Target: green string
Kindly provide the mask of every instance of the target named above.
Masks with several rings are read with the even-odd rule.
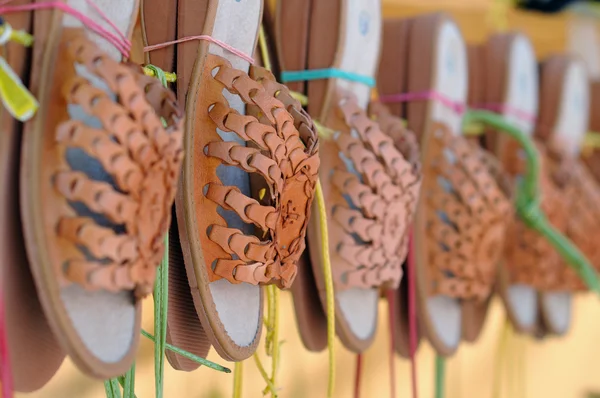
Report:
[[[165,347],[166,349],[175,353],[185,358],[215,370],[226,373],[231,373],[231,370],[228,368],[218,364],[196,355],[174,346],[166,342]],[[141,333],[143,336],[154,342],[155,342],[154,336],[142,329]]]
[[[436,355],[435,364],[435,398],[443,398],[445,389],[444,387],[445,373],[445,358],[440,355]]]
[[[119,383],[123,388],[123,398],[136,398],[135,393],[135,361],[129,370],[124,377],[119,377]],[[121,381],[122,378],[122,383]]]
[[[105,380],[104,383],[106,395],[107,398],[121,398],[121,392],[119,384],[117,378],[111,378],[113,379]]]
[[[165,359],[165,351],[167,328],[168,294],[168,276],[169,254],[169,236],[166,232],[164,242],[165,248],[162,261],[157,271],[157,276],[154,291],[154,322],[155,350],[154,354],[155,364],[155,394],[156,398],[163,398],[163,386]]]
[[[146,65],[145,66],[145,67],[153,72],[155,77],[159,80],[164,87],[168,86],[167,78],[165,72],[160,68],[154,65],[150,64]]]
[[[525,152],[526,160],[526,171],[523,179],[517,188],[516,201],[516,211],[526,225],[542,235],[559,253],[565,262],[575,270],[590,290],[600,294],[600,282],[596,273],[587,259],[574,244],[551,225],[540,207],[539,182],[540,168],[539,155],[533,141],[516,127],[506,121],[503,117],[488,111],[470,111],[465,114],[463,125],[468,126],[473,124],[481,123],[507,134],[519,142]]]

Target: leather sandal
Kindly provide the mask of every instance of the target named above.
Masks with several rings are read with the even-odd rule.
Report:
[[[420,144],[423,175],[423,185],[415,219],[414,236],[417,302],[420,332],[425,335],[439,354],[446,356],[455,352],[460,342],[462,333],[463,304],[470,301],[484,303],[491,294],[503,243],[507,217],[511,211],[501,172],[493,158],[462,136],[462,116],[468,93],[467,51],[458,27],[451,18],[443,14],[433,14],[408,20],[386,22],[386,38],[381,66],[379,91],[381,96],[414,93],[418,99],[407,103],[391,104],[390,109],[396,115],[406,117],[408,128],[416,132]]]
[[[326,207],[330,258],[334,284],[336,332],[345,347],[355,352],[362,352],[372,344],[377,325],[379,289],[397,288],[402,275],[401,267],[407,252],[407,231],[412,219],[420,186],[419,166],[408,161],[410,157],[378,123],[369,118],[366,109],[370,99],[370,87],[364,83],[338,78],[325,78],[288,84],[292,89],[308,96],[308,113],[325,126],[327,138],[321,140],[321,181]],[[367,1],[351,2],[343,0],[327,2],[317,1],[278,1],[275,22],[275,33],[280,66],[283,73],[296,71],[332,69],[372,79],[376,71],[379,54],[381,15],[379,2]],[[315,286],[308,275],[302,292],[293,290],[297,317],[303,341],[309,349],[324,348],[324,316],[318,316],[319,328],[315,330],[309,320],[313,313],[326,311],[325,277],[322,266],[322,234],[319,210],[314,209],[308,232],[310,258]],[[399,135],[409,135],[400,124],[389,123],[390,129],[400,128]],[[313,301],[307,301],[318,292],[321,308]]]
[[[41,105],[38,112],[25,126],[21,164],[21,213],[28,256],[42,306],[52,329],[61,346],[81,370],[92,376],[104,379],[121,375],[129,369],[135,357],[140,334],[141,298],[152,292],[156,270],[164,251],[164,235],[168,228],[182,156],[182,113],[176,106],[173,95],[163,88],[158,80],[144,75],[139,67],[121,63],[121,52],[107,41],[84,27],[80,20],[55,9],[34,11],[35,41],[30,89]],[[98,20],[100,10],[126,38],[131,34],[138,12],[138,2],[120,0],[94,3],[66,2],[84,15]]]
[[[585,66],[581,60],[564,55],[556,55],[544,61],[540,70],[540,113],[535,135],[544,149],[548,178],[556,191],[557,199],[549,217],[550,221],[568,236],[588,258],[597,263],[598,257],[596,245],[587,238],[594,236],[598,218],[598,195],[600,188],[593,180],[578,158],[583,140],[588,130],[589,114],[589,84]],[[550,334],[563,335],[570,329],[572,309],[572,293],[586,289],[574,271],[560,260],[552,264],[555,268],[548,271],[551,276],[541,281],[539,295],[541,318],[546,329]]]
[[[538,70],[533,49],[528,37],[517,33],[495,34],[485,44],[469,47],[469,103],[472,107],[497,112],[527,135],[532,136],[534,131],[538,108]],[[505,283],[509,259],[504,259],[499,268],[499,281],[497,289],[505,304],[506,309],[515,329],[522,331],[532,326],[537,309],[534,289],[526,285],[509,285]],[[506,173],[510,191],[515,192],[517,182],[515,174],[515,158],[520,152],[517,142],[503,133],[487,129],[481,144],[498,159]],[[463,305],[464,313],[463,334],[466,341],[474,341],[481,332],[489,304],[489,300],[481,306],[471,303],[469,307]],[[509,231],[519,227],[511,225]],[[553,248],[548,251],[554,253]]]
[[[319,167],[316,133],[311,121],[285,87],[275,82],[273,75],[215,43],[203,40],[177,44],[176,70],[178,77],[178,96],[186,105],[185,158],[176,205],[180,260],[172,258],[170,264],[172,271],[187,276],[189,294],[170,294],[170,307],[195,307],[194,331],[187,329],[183,317],[179,322],[169,318],[169,336],[176,345],[188,338],[192,348],[204,334],[223,358],[233,361],[245,360],[256,350],[262,327],[262,285],[275,284],[282,288],[290,288],[297,272],[297,264],[305,246],[305,235]],[[186,1],[178,2],[176,38],[206,35],[245,54],[253,54],[262,13],[262,2]],[[152,15],[156,1],[145,0],[144,14],[147,44],[156,44]],[[167,34],[161,34],[160,41],[167,40]],[[150,62],[157,62],[151,52]],[[182,366],[171,360],[176,369]]]
[[[0,178],[3,194],[0,198],[0,216],[3,221],[0,230],[0,267],[4,305],[4,325],[9,349],[14,390],[21,392],[31,392],[42,388],[56,372],[64,359],[64,354],[52,332],[41,307],[27,260],[19,210],[19,166],[22,135],[22,125],[4,107],[0,107]],[[2,47],[2,56],[26,86],[29,77],[28,70],[31,57],[30,50],[19,43],[9,42]],[[11,13],[3,16],[4,22],[9,24],[13,30],[30,31],[32,20],[31,13]],[[31,0],[19,0],[10,4],[17,6],[29,4]]]

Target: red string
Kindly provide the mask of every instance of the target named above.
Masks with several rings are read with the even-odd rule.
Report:
[[[390,382],[390,389],[391,397],[394,398],[396,397],[395,368],[395,337],[396,315],[395,297],[396,291],[394,290],[388,289],[386,293],[388,304],[388,309],[389,331],[390,337],[389,360]]]
[[[5,313],[4,300],[4,296],[2,291],[0,291],[0,372],[2,395],[3,398],[13,398],[13,385],[12,370],[10,364],[9,348],[8,347],[6,333]]]
[[[413,398],[418,398],[417,375],[416,357],[417,341],[417,324],[416,303],[415,280],[415,254],[413,230],[412,227],[409,231],[409,247],[407,259],[408,296],[409,318],[409,346],[411,366],[411,374],[412,394]]]
[[[61,1],[56,1],[40,2],[22,5],[12,6],[0,6],[0,15],[19,12],[52,9],[58,9],[77,18],[85,26],[97,34],[105,39],[121,52],[124,57],[128,58],[131,47],[130,41],[119,31],[114,23],[94,4],[90,0],[86,0],[96,11],[105,22],[118,32],[117,34],[110,32],[92,19],[81,12],[69,6],[65,3]]]
[[[356,360],[355,381],[355,385],[354,398],[360,398],[360,387],[361,383],[362,367],[362,353],[361,355],[360,353],[356,355]]]

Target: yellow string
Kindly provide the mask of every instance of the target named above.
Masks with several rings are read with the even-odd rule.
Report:
[[[30,47],[34,41],[34,36],[27,32],[23,30],[12,30],[9,37],[9,41],[17,43],[26,47]],[[9,24],[5,22],[0,26],[0,36],[4,33],[6,29],[12,29]]]
[[[496,361],[494,370],[493,385],[493,398],[500,398],[501,396],[503,378],[504,370],[504,366],[508,336],[509,335],[511,326],[507,318],[506,319],[502,330],[499,336],[497,349],[496,356]]]
[[[165,77],[167,82],[172,83],[177,81],[177,77],[176,73],[170,72],[164,72]],[[143,70],[144,74],[147,76],[153,77],[157,77],[155,71],[145,66],[144,65]]]
[[[293,91],[290,92],[290,93],[293,98],[299,101],[301,105],[305,107],[306,106],[308,105],[308,97],[300,93]]]
[[[321,235],[321,250],[322,264],[325,282],[327,310],[327,333],[329,360],[328,392],[327,397],[332,398],[334,393],[335,375],[335,352],[334,348],[335,336],[335,306],[332,274],[329,251],[328,228],[325,202],[320,180],[318,180],[316,188],[316,197],[320,227]]]
[[[242,390],[243,370],[243,362],[236,362],[234,365],[234,377],[233,394],[233,398],[241,398],[242,394]]]
[[[4,58],[0,56],[0,98],[6,110],[17,120],[24,122],[30,119],[35,113],[39,107],[37,100],[22,82],[18,74],[14,72],[12,68]],[[9,24],[5,22],[0,26],[0,35],[9,32],[8,41],[12,41],[27,47],[31,46],[34,40],[32,35],[22,30],[13,30]]]
[[[270,59],[267,43],[266,36],[264,29],[264,26],[261,24],[259,32],[259,46],[261,53],[262,59],[265,69],[269,70],[270,72],[272,69],[272,65]]]

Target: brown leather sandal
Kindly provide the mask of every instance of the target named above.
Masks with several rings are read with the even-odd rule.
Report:
[[[409,128],[417,133],[421,145],[424,180],[415,221],[416,282],[420,330],[429,340],[440,355],[450,355],[458,348],[462,332],[462,308],[465,301],[474,300],[481,303],[490,296],[503,241],[506,217],[510,214],[510,206],[495,162],[484,152],[461,136],[462,107],[445,105],[440,101],[426,100],[393,105],[391,109],[395,114],[406,116]],[[391,35],[384,45],[384,56],[380,70],[380,96],[402,93],[435,93],[459,104],[466,103],[468,85],[466,48],[456,24],[444,14],[434,14],[409,20],[386,23],[386,32]]]
[[[531,44],[525,35],[514,33],[493,35],[486,44],[469,48],[470,85],[469,94],[469,102],[471,106],[499,113],[508,121],[518,127],[526,134],[532,135],[538,108],[538,73],[534,54]],[[498,290],[505,303],[509,317],[518,330],[524,330],[522,325],[524,318],[529,325],[534,320],[537,307],[535,300],[535,291],[525,285],[509,286],[503,283],[508,265],[502,262],[499,271],[499,282]],[[483,138],[483,146],[494,154],[508,171],[515,168],[515,159],[510,157],[519,151],[516,141],[499,132],[488,130]],[[466,340],[474,341],[482,330],[489,301],[480,306],[472,303],[470,308],[463,304],[465,313],[463,334]],[[506,174],[510,191],[516,190],[515,174]]]
[[[290,287],[296,275],[297,262],[305,247],[304,241],[319,165],[316,134],[312,123],[282,85],[277,84],[271,74],[213,43],[202,41],[177,45],[178,93],[187,110],[185,148],[189,149],[186,154],[179,193],[176,200],[177,217],[181,249],[185,265],[178,261],[171,261],[170,267],[185,267],[194,306],[203,331],[222,358],[234,361],[246,359],[255,351],[262,327],[262,284],[274,283],[283,288]],[[255,47],[262,11],[262,2],[178,1],[177,38],[206,34],[246,54],[251,54]],[[170,337],[189,335],[183,322],[169,322]],[[176,306],[187,300],[188,309],[190,296],[171,296],[169,301]],[[149,23],[146,19],[146,37],[150,39]],[[144,6],[149,10],[154,10],[147,0]]]
[[[120,63],[121,54],[105,41],[82,27],[78,19],[64,16],[62,10],[35,11],[34,25],[35,37],[31,90],[40,103],[40,109],[34,118],[26,124],[21,165],[21,209],[28,256],[43,308],[56,337],[74,362],[87,374],[100,378],[114,377],[128,371],[134,358],[140,333],[141,298],[152,291],[156,269],[163,255],[163,240],[169,224],[182,156],[182,114],[175,104],[173,95],[163,88],[158,80],[144,75],[139,67]],[[119,0],[97,5],[125,36],[131,34],[138,10],[137,2]],[[97,19],[97,11],[87,3],[78,4],[78,10]],[[168,127],[162,127],[161,116]]]
[[[585,66],[581,60],[564,55],[549,57],[542,65],[540,75],[540,115],[535,136],[540,140],[546,151],[546,160],[549,176],[556,189],[559,198],[549,217],[555,226],[565,232],[589,258],[597,258],[595,244],[590,245],[582,235],[594,235],[593,215],[588,216],[585,211],[592,212],[598,203],[588,207],[589,203],[593,202],[600,189],[587,174],[577,159],[588,127],[589,115],[589,84]],[[571,304],[573,291],[585,289],[583,285],[571,268],[560,260],[553,264],[556,268],[550,271],[552,278],[548,278],[540,287],[540,309],[544,326],[551,334],[562,335],[568,331],[571,323]]]
[[[0,267],[4,305],[4,323],[10,355],[14,390],[21,392],[31,392],[44,386],[56,372],[63,360],[64,355],[52,333],[41,307],[27,260],[19,211],[19,165],[22,134],[22,125],[15,120],[4,107],[0,107],[0,178],[3,194],[0,198],[0,217],[3,221],[0,230]],[[2,56],[26,85],[29,77],[27,72],[31,58],[28,49],[17,43],[8,42],[2,49]],[[5,22],[11,25],[14,30],[30,31],[32,17],[31,13],[14,13],[3,16]],[[28,4],[31,0],[18,0],[11,4],[16,6]]]
[[[402,275],[401,267],[407,251],[407,228],[411,221],[420,185],[418,166],[409,162],[393,140],[379,125],[368,117],[365,110],[370,98],[370,87],[334,78],[289,84],[292,88],[308,95],[308,111],[333,132],[332,136],[321,142],[322,170],[320,177],[327,209],[329,249],[334,281],[336,313],[336,331],[343,344],[352,351],[361,352],[370,346],[376,331],[379,288],[397,288]],[[331,2],[279,1],[275,26],[280,65],[283,71],[332,68],[373,77],[377,66],[381,25],[379,5],[364,1],[353,3],[343,0]],[[318,317],[322,327],[314,331],[308,321],[311,313],[326,310],[325,284],[321,261],[322,243],[318,213],[315,209],[309,226],[308,239],[313,273],[321,302],[321,310],[305,300],[311,295],[308,285],[302,295],[294,291],[296,311],[303,341],[310,349],[311,341],[306,337],[316,332],[323,334],[323,316]],[[406,134],[400,123],[391,126],[401,129],[400,135]]]

